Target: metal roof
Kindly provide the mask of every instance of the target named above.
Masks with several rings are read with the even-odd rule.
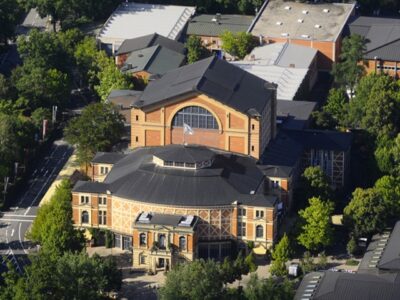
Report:
[[[159,79],[149,83],[143,93],[140,99],[136,104],[139,107],[146,107],[179,96],[191,93],[202,93],[230,107],[247,114],[252,115],[255,113],[261,114],[273,95],[276,88],[274,84],[269,83],[256,76],[242,70],[242,69],[215,57],[210,57],[189,65],[184,66],[168,72]]]
[[[153,162],[153,158],[161,154],[165,155],[167,151],[171,151],[171,155],[175,155],[177,148],[186,146],[180,145],[172,145],[161,147],[139,148],[128,154],[116,163],[106,177],[103,183],[97,183],[113,194],[122,198],[163,205],[186,206],[211,206],[230,205],[235,201],[245,204],[258,206],[273,207],[277,201],[276,197],[264,195],[264,175],[257,165],[255,159],[248,156],[234,154],[214,149],[209,150],[216,153],[211,166],[203,169],[187,169],[173,168],[160,166]],[[74,191],[89,192],[93,189],[85,191],[85,187],[91,188],[91,182],[87,186],[80,184],[74,187]],[[200,146],[199,151],[204,151],[204,147]]]
[[[119,55],[132,52],[138,50],[139,50],[153,46],[158,45],[162,46],[173,51],[185,54],[186,51],[183,44],[169,38],[163,36],[156,33],[147,35],[131,39],[126,39],[121,45],[118,49],[116,55]]]
[[[311,114],[315,109],[317,104],[316,102],[302,101],[295,101],[277,100],[277,109],[276,116],[277,114],[277,119],[281,121],[280,128],[289,129],[305,129],[310,119]]]
[[[168,214],[154,213],[142,212],[136,219],[135,223],[136,227],[138,225],[163,225],[168,226],[188,228],[192,228],[196,225],[197,221],[197,216],[190,216],[176,215]],[[183,221],[188,217],[190,217],[191,222],[186,225],[188,226],[182,226],[182,221]],[[147,217],[142,219],[141,221],[141,216],[143,216]]]
[[[273,43],[254,48],[252,52],[247,56],[245,60],[239,61],[233,61],[232,63],[249,72],[267,81],[276,83],[278,86],[277,98],[284,100],[293,100],[296,94],[308,72],[308,70],[317,54],[317,50],[310,48],[293,44],[285,43]]]
[[[188,26],[186,33],[187,35],[210,36],[218,37],[225,31],[229,31],[234,33],[239,32],[246,32],[254,18],[254,16],[238,15],[217,15],[201,14],[196,16],[195,16],[189,21]]]
[[[327,271],[325,272],[313,272],[306,275],[303,279],[298,289],[294,298],[296,300],[338,300],[398,300],[400,293],[400,273],[389,274],[385,275],[359,274]]]
[[[365,58],[370,59],[374,59],[374,57],[385,60],[400,61],[400,52],[398,51],[400,44],[400,19],[370,17],[364,17],[360,16],[349,25],[350,33],[362,35],[367,40]]]
[[[126,155],[122,153],[110,152],[97,152],[95,156],[92,160],[91,162],[93,163],[97,163],[114,164],[125,156]]]
[[[107,99],[107,102],[110,102],[116,105],[119,105],[123,107],[121,108],[129,108],[131,107],[133,102],[137,101],[137,100],[140,96],[142,93],[142,91],[130,90],[112,90]]]
[[[400,221],[398,221],[392,231],[389,238],[386,246],[380,259],[378,264],[378,268],[387,270],[400,272]]]
[[[251,30],[251,33],[256,36],[260,35],[267,37],[308,40],[325,41],[336,41],[338,37],[341,33],[355,6],[354,4],[330,3],[316,3],[318,4],[309,3],[289,2],[281,0],[269,0],[264,10],[260,12],[257,21]]]
[[[173,51],[159,45],[156,45],[143,49],[131,52],[128,57],[121,69],[122,72],[130,73],[134,73],[142,71],[145,71],[151,74],[163,74],[170,70],[175,69],[182,65],[186,59],[185,55],[178,52]]]
[[[104,25],[98,36],[101,41],[105,43],[113,42],[121,44],[124,40],[139,37],[150,34],[157,33],[172,39],[176,39],[192,15],[195,11],[195,7],[154,4],[149,4],[130,2],[124,2],[114,11]]]

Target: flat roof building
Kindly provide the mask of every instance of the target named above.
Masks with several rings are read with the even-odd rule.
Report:
[[[101,43],[103,48],[110,53],[114,54],[125,40],[139,37],[155,33],[157,33],[173,40],[178,40],[183,29],[186,25],[191,16],[195,13],[195,7],[154,4],[148,4],[131,2],[127,2],[119,5],[106,22],[97,37]]]
[[[285,42],[302,45],[319,50],[321,57],[319,64],[319,69],[330,69],[332,62],[338,61],[343,30],[348,20],[355,8],[355,4],[329,3],[311,3],[289,2],[281,0],[270,0],[259,13],[253,25],[248,29],[254,36],[262,38],[267,42]]]

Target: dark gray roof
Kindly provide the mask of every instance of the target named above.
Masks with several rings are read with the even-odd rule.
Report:
[[[157,153],[157,157],[165,161],[181,162],[188,163],[193,163],[211,160],[215,157],[216,153],[208,148],[204,146],[198,146],[190,145],[182,147],[181,145],[171,145],[164,149],[160,149]]]
[[[183,44],[176,41],[163,36],[156,33],[148,35],[132,39],[127,39],[122,43],[117,52],[116,55],[120,55],[125,53],[129,53],[135,51],[153,46],[158,45],[162,46],[173,51],[183,54],[185,54],[186,51]]]
[[[287,129],[303,129],[307,126],[310,119],[311,114],[316,107],[317,102],[301,101],[297,101],[277,100],[277,119],[282,122],[279,127]]]
[[[220,15],[219,21],[213,21],[216,17],[216,15],[201,14],[194,17],[189,21],[187,31],[187,35],[212,36],[220,36],[224,31],[237,32],[247,32],[250,25],[254,18],[254,16],[238,15]]]
[[[137,218],[135,222],[136,225],[143,224],[158,225],[173,226],[175,227],[180,226],[181,221],[183,221],[186,217],[187,216],[167,214],[155,213],[153,213],[149,214],[148,222],[142,222],[139,220],[140,216],[144,213],[141,213]],[[192,228],[195,224],[197,221],[197,217],[193,215],[193,219],[191,223],[185,228]],[[186,226],[181,226],[184,227]]]
[[[400,61],[400,54],[398,50],[400,45],[400,19],[387,18],[369,17],[360,16],[349,25],[350,33],[354,34],[358,34],[366,38],[367,42],[366,47],[366,52],[364,56],[367,59],[374,59],[375,56],[381,59],[385,60]]]
[[[290,176],[297,163],[300,161],[301,157],[305,150],[314,149],[337,151],[345,151],[349,150],[351,146],[352,136],[350,133],[345,133],[334,131],[310,130],[290,130],[282,129],[266,148],[260,159],[261,167],[266,176],[271,177],[280,177],[285,178]]]
[[[381,258],[378,264],[378,268],[386,270],[396,271],[400,272],[400,221],[398,221],[395,226],[391,233],[388,241]]]
[[[346,151],[350,149],[352,141],[352,134],[343,132],[336,131],[320,130],[285,130],[285,134],[298,143],[302,145],[306,149],[316,149],[336,151]]]
[[[236,201],[246,204],[268,207],[275,206],[276,198],[264,195],[263,185],[264,175],[256,164],[256,160],[250,157],[212,149],[215,153],[213,164],[209,167],[201,169],[183,169],[158,166],[153,161],[153,156],[166,155],[165,150],[175,152],[178,145],[159,147],[139,148],[128,154],[114,165],[104,181],[111,193],[120,197],[150,203],[155,203],[163,205],[188,206],[210,206],[229,205]]]
[[[297,300],[303,299],[324,300],[399,300],[400,291],[400,273],[380,275],[364,274],[356,274],[337,272],[325,271],[327,272],[315,272],[308,274],[303,278],[302,282],[297,291],[294,299]]]
[[[116,105],[121,105],[123,109],[124,108],[129,108],[131,107],[133,102],[137,101],[142,93],[142,91],[130,90],[112,90],[110,94],[107,99],[107,101],[112,103]]]
[[[120,160],[124,157],[125,157],[125,154],[121,153],[109,152],[98,152],[92,160],[91,162],[93,163],[97,163],[114,164]]]
[[[72,190],[74,192],[93,193],[106,193],[108,188],[108,185],[104,183],[99,182],[85,181],[77,181]]]
[[[203,93],[212,98],[235,109],[244,113],[251,114],[257,113],[261,114],[267,104],[276,92],[276,85],[267,82],[227,62],[214,57],[210,57],[189,65],[184,66],[178,69],[167,72],[162,78],[149,83],[142,95],[139,102],[135,103],[139,107],[145,107],[182,95],[192,93]]]
[[[262,155],[260,160],[264,174],[269,177],[277,177],[286,178],[290,176],[297,163],[298,163],[304,151],[304,147],[300,144],[291,138],[283,132],[279,132],[275,139],[271,141]]]
[[[175,69],[182,65],[186,59],[185,55],[180,53],[158,45],[131,52],[121,69],[121,71],[128,73],[133,73],[141,71],[146,71],[151,74],[163,74],[170,70]]]

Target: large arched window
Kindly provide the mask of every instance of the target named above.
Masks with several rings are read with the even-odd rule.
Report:
[[[256,238],[263,238],[264,236],[263,230],[263,226],[259,225],[257,226],[256,227]]]
[[[83,211],[81,215],[81,223],[89,223],[89,215],[87,211]]]
[[[218,129],[218,122],[211,113],[207,110],[201,107],[195,106],[189,106],[182,109],[176,113],[173,119],[172,125],[176,127],[183,127],[183,122],[193,128],[216,129]]]

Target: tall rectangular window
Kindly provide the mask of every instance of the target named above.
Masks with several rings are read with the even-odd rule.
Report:
[[[99,225],[106,225],[107,223],[107,218],[106,211],[104,211],[100,210],[98,216]]]
[[[238,237],[245,237],[246,235],[246,223],[244,222],[238,222]]]
[[[238,216],[240,216],[245,217],[246,215],[246,209],[244,208],[239,208],[238,211]]]
[[[256,210],[256,218],[263,218],[264,216],[264,211],[260,210]]]
[[[87,196],[81,195],[80,198],[80,203],[83,204],[88,204],[89,202],[89,196]]]
[[[99,196],[99,205],[106,205],[107,203],[107,197],[105,196]]]

